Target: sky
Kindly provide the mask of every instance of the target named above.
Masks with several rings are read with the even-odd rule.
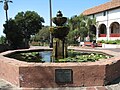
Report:
[[[63,16],[70,18],[71,17],[75,15],[79,15],[85,10],[90,8],[104,3],[109,1],[111,0],[51,0],[52,4],[52,16],[55,17],[57,12],[57,11],[61,10],[63,14]],[[22,12],[29,11],[33,11],[37,12],[40,16],[44,18],[45,22],[44,25],[49,25],[50,21],[49,6],[49,0],[11,0],[14,2],[12,3],[8,3],[9,7],[8,12],[8,18],[13,18],[14,20],[14,18],[17,14],[19,12],[24,11]],[[5,16],[5,12],[3,8],[4,4],[5,3],[0,3],[0,36],[3,35],[4,35],[3,32],[3,24],[4,24],[6,20]]]

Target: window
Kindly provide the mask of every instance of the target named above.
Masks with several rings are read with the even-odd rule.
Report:
[[[93,13],[93,18],[95,18],[95,15]]]
[[[106,16],[106,11],[104,11],[103,14],[103,16]]]

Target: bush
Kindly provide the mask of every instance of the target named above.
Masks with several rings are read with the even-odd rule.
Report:
[[[101,43],[110,44],[120,44],[120,40],[99,40],[101,41],[97,41],[97,43]]]
[[[100,40],[98,41],[96,42],[98,43],[105,43],[105,40]]]

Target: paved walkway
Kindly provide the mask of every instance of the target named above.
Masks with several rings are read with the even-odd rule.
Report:
[[[58,88],[47,88],[35,89],[32,90],[36,90],[120,90],[120,78],[113,83],[113,84],[106,86],[101,86],[87,87],[72,87]],[[30,90],[32,89],[23,89],[17,88],[17,87],[13,85],[8,82],[1,79],[0,80],[0,90]]]
[[[21,90],[19,89],[15,86],[6,81],[2,79],[0,79],[0,90]]]
[[[120,90],[120,78],[117,79],[111,83],[111,85],[104,86],[100,86],[86,87],[71,87],[57,88],[48,88],[34,89],[33,90]],[[21,89],[15,86],[4,80],[0,79],[0,90],[30,90],[32,89]],[[116,48],[118,49],[110,49],[96,48],[86,47],[88,48],[84,48],[87,49],[102,50],[107,50],[117,52],[117,53],[120,52],[120,49]],[[42,47],[31,47],[34,48],[44,48]],[[74,48],[81,48],[79,47],[71,47]]]

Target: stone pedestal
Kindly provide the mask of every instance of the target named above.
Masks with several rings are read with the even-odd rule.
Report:
[[[53,41],[53,51],[52,58],[54,61],[58,59],[66,58],[67,56],[67,43],[66,45],[65,40],[57,39],[59,38],[54,38]]]

